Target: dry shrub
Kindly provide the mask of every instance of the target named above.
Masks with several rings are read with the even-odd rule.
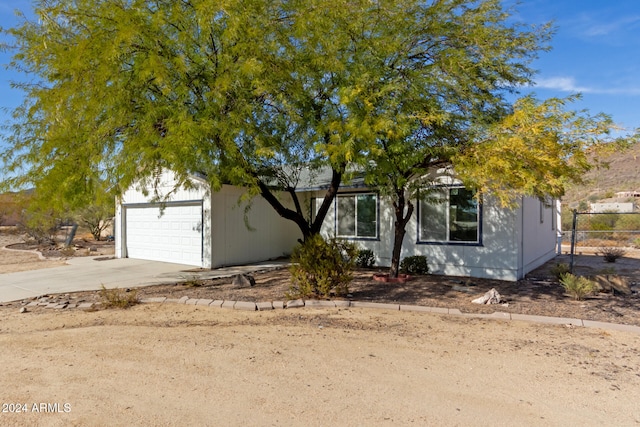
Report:
[[[115,308],[126,309],[140,303],[137,296],[137,291],[127,289],[123,290],[118,288],[108,289],[101,285],[100,295],[102,304],[105,308]]]
[[[605,261],[612,263],[616,261],[617,259],[622,257],[627,253],[623,248],[610,246],[608,247],[601,247],[597,250],[603,255]]]

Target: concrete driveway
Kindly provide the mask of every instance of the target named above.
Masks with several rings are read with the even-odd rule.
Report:
[[[62,293],[90,290],[99,290],[103,285],[107,288],[129,288],[160,284],[175,283],[196,278],[203,279],[226,277],[242,273],[244,274],[281,267],[287,264],[282,262],[267,262],[241,266],[199,271],[192,266],[160,262],[132,259],[111,259],[99,261],[93,258],[85,257],[71,258],[65,266],[13,273],[0,274],[0,303],[31,298],[47,294]]]

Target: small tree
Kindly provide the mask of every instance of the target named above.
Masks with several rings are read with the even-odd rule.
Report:
[[[82,210],[78,215],[79,220],[88,227],[95,241],[100,241],[101,239],[102,233],[112,225],[113,213],[113,209],[97,206],[91,206]]]

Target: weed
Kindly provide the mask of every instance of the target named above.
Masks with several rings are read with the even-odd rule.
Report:
[[[555,278],[559,280],[562,276],[570,272],[570,268],[568,264],[564,263],[556,263],[552,268],[551,266],[550,272]]]
[[[626,253],[625,249],[618,247],[602,247],[598,250],[603,255],[605,262],[613,263],[619,258],[623,257]]]
[[[204,285],[204,280],[200,279],[198,275],[192,274],[194,275],[184,276],[180,276],[183,281],[183,285],[184,285],[188,287],[200,287]]]
[[[111,289],[105,288],[103,284],[99,294],[102,301],[102,305],[106,308],[118,308],[125,309],[140,303],[137,297],[137,291],[133,290],[115,288]]]
[[[566,292],[576,300],[582,300],[586,295],[592,294],[598,290],[598,285],[594,282],[582,276],[576,276],[567,272],[560,278],[560,282]]]

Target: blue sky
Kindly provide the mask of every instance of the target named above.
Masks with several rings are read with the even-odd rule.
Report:
[[[550,52],[543,52],[533,66],[538,72],[535,78],[536,84],[535,88],[525,88],[523,92],[534,91],[538,98],[563,97],[576,92],[582,93],[583,99],[574,107],[589,109],[592,113],[603,112],[611,115],[616,123],[627,129],[640,128],[640,0],[522,0],[513,19],[524,22],[537,24],[553,20],[557,29],[551,44],[553,48]],[[1,67],[0,72],[0,121],[5,122],[9,117],[3,110],[15,108],[22,100],[22,93],[10,88],[10,81],[23,78]],[[30,10],[31,0],[0,0],[0,26],[7,28],[16,25],[14,10],[18,9],[26,12]],[[9,55],[0,52],[0,65],[9,62]],[[504,0],[505,4],[513,4],[515,0]],[[0,150],[5,148],[0,139]]]

